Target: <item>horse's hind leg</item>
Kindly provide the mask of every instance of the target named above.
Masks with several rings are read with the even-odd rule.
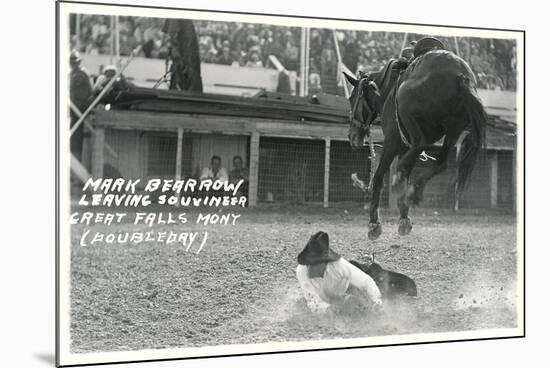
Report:
[[[418,156],[423,150],[423,146],[413,146],[408,149],[405,154],[400,157],[396,168],[396,172],[391,179],[391,189],[398,197],[398,198],[405,194],[406,188],[404,184],[413,168],[415,163]]]
[[[404,190],[402,194],[398,197],[397,202],[399,208],[400,214],[399,224],[398,231],[399,235],[408,235],[412,229],[411,221],[408,215],[409,213],[409,206],[408,202],[406,198],[406,191]],[[409,184],[410,176],[412,169],[413,165],[410,165],[407,172],[404,173],[405,179],[403,185],[406,188]],[[403,151],[399,156],[399,159],[401,159],[407,151]]]
[[[400,213],[400,217],[399,221],[398,232],[400,236],[408,235],[412,229],[412,225],[410,217],[408,216],[409,212],[409,205],[406,196],[406,192],[404,192],[398,199],[397,201]],[[409,186],[410,174],[412,170],[412,166],[411,165],[409,172],[406,173],[406,179],[404,185]]]
[[[429,180],[446,169],[447,165],[448,157],[450,150],[456,142],[457,138],[454,134],[445,136],[443,145],[440,151],[437,155],[436,160],[430,171],[423,175],[416,178],[413,183],[409,184],[406,193],[406,200],[408,203],[417,204],[422,200],[425,186]]]
[[[405,195],[404,195],[398,199],[398,203],[400,211],[400,216],[398,230],[399,235],[408,235],[412,229],[412,225],[410,217],[408,216],[409,208],[406,199]]]
[[[407,196],[407,188],[409,184],[409,178],[415,164],[418,156],[423,150],[423,146],[413,146],[404,154],[400,156],[397,166],[397,171],[392,179],[392,190],[398,197],[398,203],[400,211],[400,215],[398,231],[399,235],[408,235],[412,229],[411,221],[408,215],[409,209],[409,204]]]

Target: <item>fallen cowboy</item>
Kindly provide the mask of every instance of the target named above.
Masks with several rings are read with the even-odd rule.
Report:
[[[313,313],[335,312],[352,295],[364,301],[368,305],[380,306],[382,302],[380,291],[374,280],[370,276],[354,266],[329,247],[329,237],[327,233],[321,231],[311,236],[303,251],[297,257],[298,263],[296,274],[307,305]]]

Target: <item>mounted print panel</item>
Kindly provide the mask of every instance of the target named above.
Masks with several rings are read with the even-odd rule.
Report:
[[[469,28],[146,7],[58,2],[57,7],[58,47],[58,100],[57,366],[65,366],[469,340],[524,337],[524,35],[523,31]]]

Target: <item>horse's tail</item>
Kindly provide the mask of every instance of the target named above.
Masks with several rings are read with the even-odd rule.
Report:
[[[486,126],[487,116],[481,101],[475,88],[474,82],[464,75],[460,75],[458,80],[460,94],[462,101],[461,109],[465,110],[468,121],[467,130],[461,145],[457,160],[458,166],[458,172],[455,189],[458,196],[467,184],[472,173],[478,155],[482,148],[486,148]]]

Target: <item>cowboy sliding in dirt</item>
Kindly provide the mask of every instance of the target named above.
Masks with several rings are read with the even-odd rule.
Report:
[[[329,237],[327,233],[320,231],[312,236],[303,250],[297,257],[298,265],[296,270],[297,278],[301,288],[308,307],[314,313],[334,311],[333,307],[339,308],[352,295],[377,306],[381,305],[382,301],[380,291],[372,278],[340,256],[329,247]]]

